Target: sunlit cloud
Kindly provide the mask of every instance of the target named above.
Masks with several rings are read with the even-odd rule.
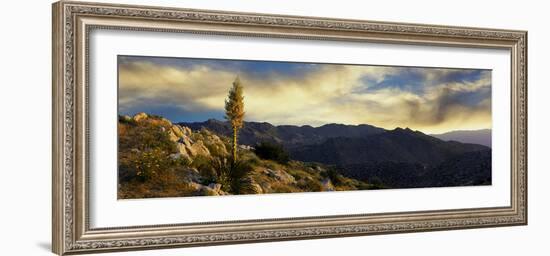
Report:
[[[237,74],[244,84],[246,121],[269,122],[276,125],[286,124],[319,126],[329,123],[358,124],[369,124],[388,129],[407,127],[429,133],[434,133],[458,130],[491,128],[491,71],[482,70],[342,65],[241,61],[218,61],[214,60],[132,57],[119,57],[119,114],[130,114],[146,112],[165,116],[174,121],[202,121],[212,118],[223,118],[224,99]]]

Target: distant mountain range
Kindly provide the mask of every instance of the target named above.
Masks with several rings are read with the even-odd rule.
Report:
[[[431,136],[447,141],[456,141],[466,143],[470,143],[484,145],[490,147],[492,142],[491,129],[484,129],[480,130],[469,130],[453,131],[441,134],[431,134]]]
[[[308,162],[320,162],[337,165],[348,164],[355,164],[369,162],[389,162],[412,163],[420,163],[426,165],[437,165],[454,156],[474,151],[481,151],[490,149],[485,146],[474,144],[467,144],[454,141],[447,142],[416,131],[408,129],[397,128],[377,134],[364,137],[355,137],[351,138],[339,137],[326,139],[323,143],[290,148],[291,155],[296,159]]]
[[[316,144],[321,143],[330,138],[360,138],[383,133],[387,130],[369,125],[355,125],[329,124],[318,127],[314,127],[306,125],[304,126],[282,125],[276,126],[266,122],[245,122],[244,126],[239,132],[239,143],[253,146],[259,142],[266,141],[277,143],[289,147]],[[204,122],[180,123],[178,124],[195,130],[199,130],[205,128],[218,134],[230,137],[232,133],[232,129],[229,123],[213,119],[210,119]]]
[[[289,152],[292,159],[305,162],[317,162],[334,166],[345,176],[382,184],[389,187],[415,187],[472,185],[491,184],[491,163],[490,130],[476,131],[462,131],[432,136],[406,128],[399,128],[388,130],[369,125],[353,125],[329,124],[318,127],[285,125],[275,126],[268,123],[246,122],[239,133],[239,143],[253,146],[260,142],[269,142],[281,144]],[[194,130],[207,129],[217,134],[230,137],[232,131],[229,123],[212,119],[204,122],[178,123]]]

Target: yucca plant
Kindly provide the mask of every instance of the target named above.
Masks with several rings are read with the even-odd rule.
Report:
[[[228,97],[225,102],[225,108],[226,112],[225,117],[230,123],[233,131],[232,150],[232,159],[235,164],[237,162],[238,132],[243,126],[244,114],[245,116],[244,108],[244,104],[243,87],[238,76],[233,83],[233,87],[229,90]]]
[[[248,162],[241,160],[231,161],[226,158],[218,157],[212,160],[210,166],[215,174],[216,176],[216,181],[222,185],[222,190],[229,192],[233,194],[253,194],[258,193],[256,186],[252,177],[253,168]]]

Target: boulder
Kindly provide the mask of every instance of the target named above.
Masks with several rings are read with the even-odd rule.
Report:
[[[210,153],[208,149],[204,144],[202,140],[198,140],[200,141],[197,141],[191,145],[190,146],[186,146],[186,150],[187,150],[190,156],[195,157],[199,155],[201,155],[209,157],[210,155]]]
[[[174,130],[170,130],[168,134],[169,135],[169,139],[174,142],[178,142],[180,139],[180,137],[176,135],[173,131]]]
[[[187,147],[192,147],[190,146],[194,143],[193,141],[190,137],[186,136],[182,137],[181,136],[177,142],[183,144]]]
[[[133,120],[137,122],[138,122],[142,120],[144,120],[148,118],[148,115],[146,113],[140,112],[142,113],[139,113],[133,116]]]
[[[168,136],[170,136],[170,140],[173,141],[177,141],[181,139],[181,137],[185,136],[185,135],[182,128],[181,127],[176,125],[172,125],[171,127],[170,125],[170,129],[168,132]]]
[[[181,127],[183,133],[188,136],[190,136],[192,134],[192,130],[188,127],[184,126],[180,126],[180,129]]]
[[[174,136],[178,138],[183,137],[185,134],[182,128],[183,127],[181,127],[177,125],[172,125],[171,128],[170,133]]]
[[[180,155],[177,157],[184,157],[192,161],[192,158],[200,155],[210,157],[211,153],[202,140],[193,141],[189,135],[193,134],[187,127],[187,129],[177,126],[173,126],[169,131],[169,136],[172,141],[176,142],[177,150]],[[224,147],[218,149],[222,152],[226,152]]]
[[[192,132],[189,128],[185,127],[182,127],[178,125],[172,125],[170,128],[169,133],[170,139],[175,142],[183,139],[184,140],[190,140],[189,136],[193,133]]]
[[[174,158],[177,158],[175,159],[182,157],[188,159],[190,161],[192,160],[188,152],[187,153],[186,145],[181,143],[177,143],[176,145],[177,147],[178,153],[175,154]]]

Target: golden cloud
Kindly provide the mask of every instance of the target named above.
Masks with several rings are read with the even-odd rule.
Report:
[[[387,76],[399,74],[400,68],[373,66],[323,65],[300,76],[283,75],[275,73],[260,77],[244,73],[237,74],[233,71],[198,65],[183,68],[163,65],[142,61],[122,63],[119,67],[119,105],[122,112],[138,109],[142,106],[153,104],[167,105],[187,111],[223,111],[224,100],[233,80],[238,74],[245,87],[245,99],[246,121],[263,121],[275,124],[308,125],[318,126],[329,123],[358,124],[369,124],[389,129],[397,127],[407,127],[429,133],[445,132],[451,130],[482,129],[491,127],[490,72],[485,72],[479,80],[466,82],[458,81],[447,82],[443,81],[435,85],[425,86],[421,93],[408,91],[395,87],[372,89],[369,83],[381,83]],[[427,81],[440,81],[448,70],[425,68],[421,71]],[[475,104],[465,104],[467,94],[488,91],[490,96]]]

